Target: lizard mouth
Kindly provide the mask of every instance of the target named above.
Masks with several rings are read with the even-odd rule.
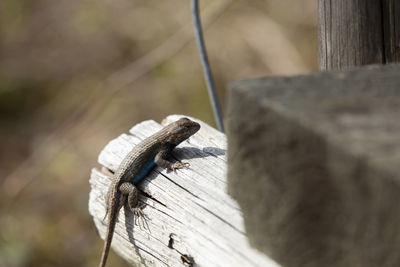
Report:
[[[195,134],[200,128],[200,124],[196,122],[193,122],[193,124],[191,128],[192,128],[191,131],[191,135]]]

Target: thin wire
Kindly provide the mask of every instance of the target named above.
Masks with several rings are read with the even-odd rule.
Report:
[[[199,13],[198,0],[192,0],[192,12],[194,27],[196,42],[198,47],[203,69],[208,91],[214,114],[214,116],[219,130],[224,133],[224,128],[223,124],[222,115],[218,99],[216,92],[213,78],[208,58],[203,36],[200,18]]]

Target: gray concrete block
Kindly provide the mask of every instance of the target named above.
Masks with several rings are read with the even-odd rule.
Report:
[[[317,73],[292,77],[274,77],[239,81],[232,84],[229,93],[227,121],[229,193],[239,202],[244,215],[247,234],[251,244],[283,265],[292,267],[307,266],[400,266],[400,175],[400,66],[396,65],[366,67],[343,72]]]

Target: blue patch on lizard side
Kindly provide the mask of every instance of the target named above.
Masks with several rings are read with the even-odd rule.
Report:
[[[136,176],[131,180],[134,185],[138,183],[145,177],[146,177],[153,167],[156,165],[154,159],[144,165]]]
[[[147,163],[146,163],[135,177],[131,179],[132,184],[136,185],[138,183],[145,177],[146,177],[154,166],[156,166],[156,164],[154,158]],[[165,146],[167,150],[167,153],[169,153],[177,146],[170,143],[166,143]]]

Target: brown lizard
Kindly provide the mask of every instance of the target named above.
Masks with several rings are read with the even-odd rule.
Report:
[[[182,118],[164,127],[158,132],[145,139],[132,149],[124,159],[116,171],[106,197],[106,214],[104,218],[108,218],[108,224],[104,242],[104,246],[99,267],[105,266],[112,240],[113,234],[119,211],[124,205],[132,211],[137,216],[141,214],[141,210],[138,206],[138,191],[135,186],[140,181],[146,176],[155,165],[175,171],[177,169],[188,167],[188,163],[178,162],[173,163],[167,160],[167,158],[173,149],[179,144],[190,137],[200,129],[199,124],[187,118]]]

